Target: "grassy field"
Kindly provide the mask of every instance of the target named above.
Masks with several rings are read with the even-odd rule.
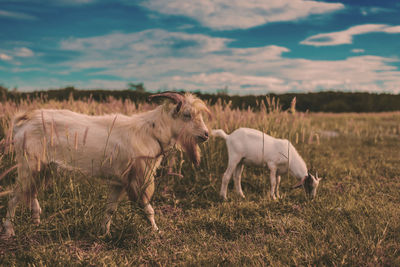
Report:
[[[222,128],[228,133],[241,126],[260,129],[271,135],[290,139],[303,157],[312,173],[317,172],[322,178],[316,200],[306,200],[304,191],[289,189],[297,181],[291,176],[282,177],[281,188],[282,199],[273,202],[269,196],[268,170],[246,166],[241,183],[247,199],[238,199],[230,183],[227,202],[222,202],[218,195],[222,176],[227,164],[227,154],[224,140],[213,138],[202,146],[202,163],[197,169],[185,159],[185,154],[173,150],[170,155],[175,157],[174,172],[182,173],[183,177],[167,175],[167,159],[156,178],[156,191],[152,201],[160,233],[153,232],[140,206],[125,199],[121,202],[111,225],[112,237],[103,237],[100,226],[106,201],[107,185],[99,178],[88,179],[73,173],[53,173],[52,186],[38,195],[43,210],[41,226],[32,226],[29,209],[18,207],[15,222],[16,237],[0,241],[0,266],[41,266],[92,265],[97,266],[154,265],[168,266],[175,265],[227,266],[260,265],[283,266],[287,265],[348,266],[400,266],[400,113],[364,114],[318,114],[281,111],[272,99],[266,99],[259,112],[232,110],[229,103],[218,103],[211,107],[214,117],[207,122],[210,128]],[[88,114],[120,113],[129,114],[153,108],[147,104],[136,106],[129,101],[123,102],[111,99],[106,103],[75,101],[53,102],[27,101],[17,105],[11,102],[0,103],[0,141],[7,135],[10,118],[17,110],[42,107],[65,108]],[[0,150],[0,217],[5,218],[8,195],[17,174],[13,171],[1,177],[2,173],[14,165],[13,154],[3,140]]]

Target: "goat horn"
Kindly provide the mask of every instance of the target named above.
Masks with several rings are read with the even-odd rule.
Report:
[[[171,92],[167,91],[162,93],[150,95],[148,98],[149,101],[151,101],[155,98],[161,97],[165,97],[174,100],[175,104],[182,103],[184,101],[184,97],[182,95],[175,92]]]

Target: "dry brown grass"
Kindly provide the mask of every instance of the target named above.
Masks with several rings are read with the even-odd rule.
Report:
[[[105,204],[107,187],[99,177],[83,180],[77,173],[52,172],[52,183],[49,189],[39,195],[43,210],[41,226],[30,225],[30,214],[26,209],[18,209],[15,223],[17,236],[7,241],[0,240],[0,265],[10,266],[30,265],[34,266],[81,265],[111,266],[132,265],[257,265],[400,266],[400,168],[400,113],[358,114],[314,114],[282,111],[273,99],[266,99],[258,112],[231,109],[229,103],[218,103],[211,107],[213,118],[207,122],[210,128],[221,128],[229,133],[239,127],[253,127],[274,136],[291,139],[311,170],[323,177],[316,201],[307,201],[303,192],[289,190],[294,178],[283,176],[281,188],[283,198],[275,202],[269,199],[267,171],[259,168],[245,168],[242,184],[247,200],[240,200],[229,189],[228,202],[222,202],[218,196],[221,180],[227,161],[226,147],[222,140],[212,139],[202,146],[202,161],[199,168],[195,168],[179,151],[170,152],[175,156],[170,165],[166,160],[158,175],[154,200],[157,220],[162,233],[154,233],[138,205],[125,200],[121,204],[114,219],[111,238],[101,238],[100,224]],[[149,104],[135,105],[129,101],[118,101],[111,98],[105,103],[66,100],[62,102],[35,99],[23,102],[19,105],[9,102],[0,103],[0,174],[15,165],[8,138],[10,119],[17,111],[39,108],[65,108],[88,114],[122,113],[129,114],[152,108]],[[0,217],[5,217],[7,197],[4,193],[11,189],[16,173],[12,170],[0,179]],[[169,171],[184,177],[167,175]]]

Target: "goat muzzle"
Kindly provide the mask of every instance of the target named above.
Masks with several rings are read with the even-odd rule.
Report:
[[[209,139],[209,135],[208,131],[205,131],[203,135],[202,135],[197,136],[197,139],[198,143],[202,143],[208,140]]]

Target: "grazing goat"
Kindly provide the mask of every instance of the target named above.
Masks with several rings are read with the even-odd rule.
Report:
[[[12,223],[14,217],[17,204],[22,201],[31,207],[33,223],[39,224],[41,210],[37,197],[39,174],[51,164],[71,170],[77,170],[87,176],[99,176],[107,178],[110,182],[111,191],[107,201],[106,212],[102,226],[106,235],[110,234],[110,225],[112,216],[116,209],[120,198],[125,191],[131,200],[139,200],[154,230],[158,230],[154,217],[154,211],[150,203],[154,190],[154,174],[167,150],[171,148],[176,144],[184,150],[195,164],[199,165],[200,157],[198,144],[208,139],[208,130],[203,120],[202,111],[210,113],[205,103],[191,94],[182,95],[174,92],[166,92],[149,96],[149,100],[156,98],[166,98],[174,102],[168,101],[152,110],[130,116],[119,114],[100,116],[90,116],[66,110],[57,110],[45,109],[32,111],[17,115],[14,119],[13,124],[14,141],[18,171],[17,183],[9,203],[4,225],[6,238],[15,234]]]
[[[244,164],[248,165],[263,166],[267,165],[270,171],[270,181],[271,185],[270,194],[273,199],[279,198],[279,186],[282,174],[288,171],[300,180],[293,188],[298,188],[304,185],[305,192],[314,199],[320,178],[315,177],[308,172],[306,165],[304,161],[293,146],[288,140],[274,138],[257,130],[248,128],[239,128],[228,136],[222,129],[212,130],[212,135],[224,138],[226,141],[229,159],[227,168],[223,176],[220,195],[226,201],[227,187],[233,173],[236,192],[243,198],[245,197],[241,187],[241,175],[243,170]]]

